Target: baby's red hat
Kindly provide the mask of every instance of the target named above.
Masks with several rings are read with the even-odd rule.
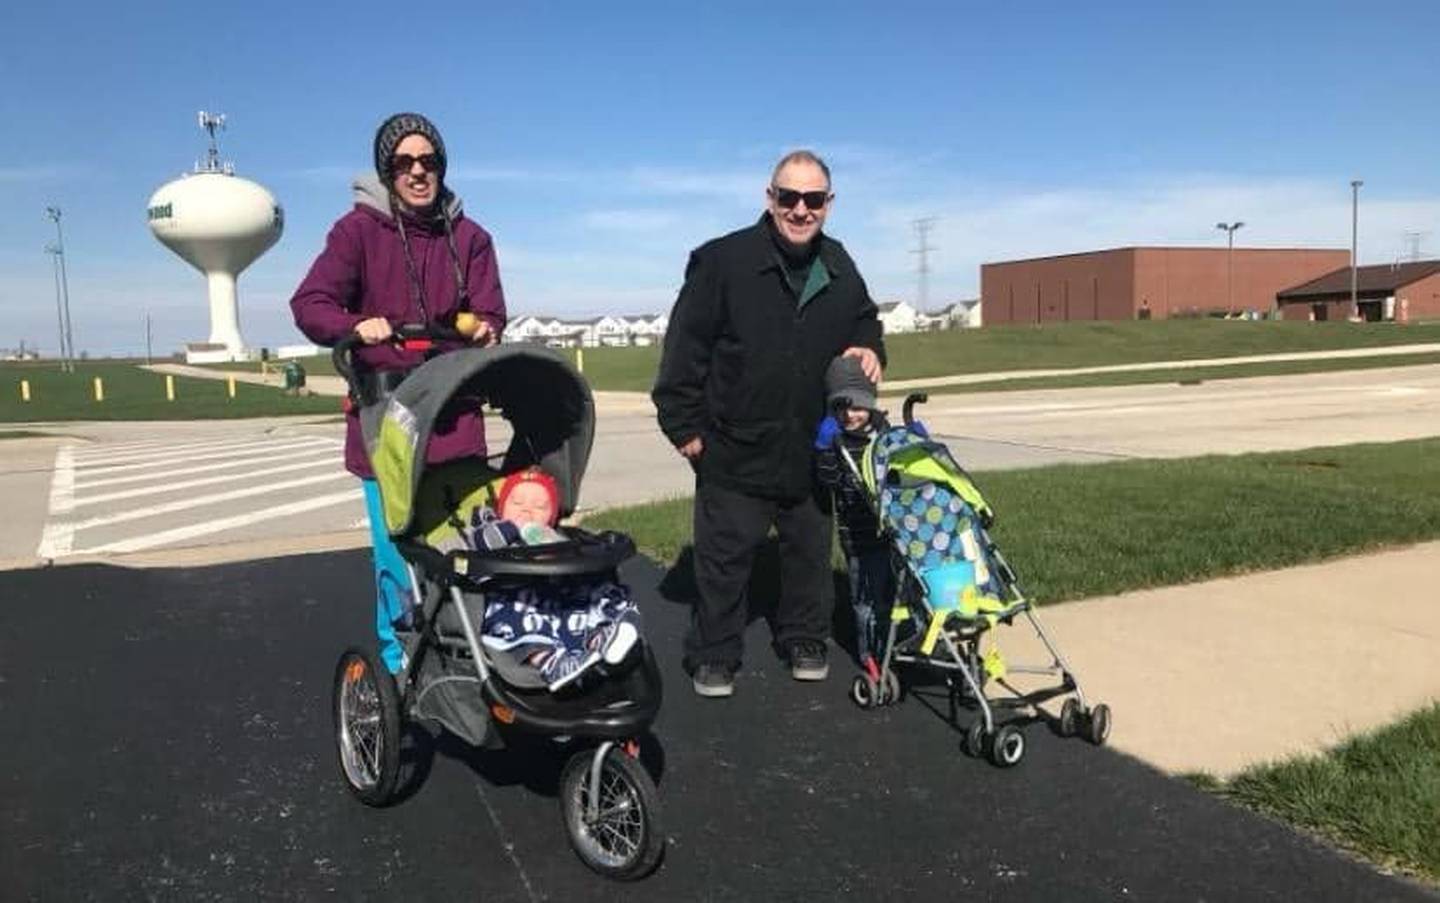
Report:
[[[546,490],[551,503],[552,515],[549,526],[555,526],[559,516],[560,500],[558,486],[554,478],[539,468],[532,466],[513,473],[506,477],[500,487],[497,495],[496,510],[503,511],[508,497],[514,488],[526,482],[536,483]]]

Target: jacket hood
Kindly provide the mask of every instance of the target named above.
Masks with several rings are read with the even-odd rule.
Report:
[[[356,177],[351,184],[356,205],[378,214],[387,222],[393,223],[394,217],[387,188],[375,174],[364,174]],[[453,225],[463,214],[463,206],[460,198],[442,184],[439,205],[445,216]],[[413,216],[415,222],[421,222],[420,216]]]

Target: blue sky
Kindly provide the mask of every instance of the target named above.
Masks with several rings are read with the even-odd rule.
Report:
[[[208,334],[204,279],[149,236],[144,202],[204,152],[194,113],[203,108],[229,115],[221,150],[242,175],[265,184],[287,209],[285,236],[239,279],[242,330],[253,345],[297,341],[285,304],[334,220],[350,206],[349,175],[367,168],[374,127],[390,112],[416,108],[437,121],[450,148],[451,185],[495,238],[512,313],[589,314],[664,310],[673,300],[689,247],[754,220],[772,160],[794,146],[814,147],[833,163],[838,201],[827,228],[850,248],[878,299],[915,299],[913,218],[934,215],[931,306],[977,293],[979,262],[1126,244],[1223,244],[1216,220],[1246,220],[1238,245],[1349,247],[1349,179],[1361,176],[1361,262],[1389,261],[1407,249],[1405,232],[1422,232],[1425,251],[1440,255],[1440,126],[1432,111],[1440,81],[1440,3],[869,3],[618,3],[311,4],[239,3],[207,18],[202,4],[25,4],[8,13],[0,44],[0,114],[10,127],[0,153],[0,344],[56,345],[46,204],[64,208],[76,345],[94,353],[143,352],[145,313],[154,315],[157,352]]]

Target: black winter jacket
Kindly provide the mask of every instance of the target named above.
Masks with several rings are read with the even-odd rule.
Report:
[[[862,433],[841,432],[830,446],[816,452],[816,474],[821,485],[832,492],[835,520],[842,550],[847,557],[885,548],[887,544],[881,535],[880,527],[874,504],[862,482],[841,455],[839,444],[843,443],[845,451],[856,467],[860,466],[864,452],[874,435],[873,431],[868,430]]]
[[[652,394],[662,431],[676,447],[700,436],[705,448],[698,465],[699,479],[765,498],[797,499],[813,491],[812,442],[816,426],[825,415],[824,373],[831,360],[851,345],[871,348],[885,361],[881,324],[864,282],[842,244],[822,234],[816,262],[824,269],[812,275],[810,297],[803,302],[790,284],[766,223],[767,214],[755,225],[711,241],[691,253],[682,289],[671,313],[661,363]]]

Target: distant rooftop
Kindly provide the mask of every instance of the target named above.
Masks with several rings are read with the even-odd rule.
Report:
[[[1440,271],[1440,259],[1396,264],[1370,265],[1355,268],[1357,297],[1387,297],[1403,286],[1416,282]],[[1280,301],[1349,298],[1351,289],[1351,267],[1341,267],[1308,282],[1283,290],[1276,295]]]

